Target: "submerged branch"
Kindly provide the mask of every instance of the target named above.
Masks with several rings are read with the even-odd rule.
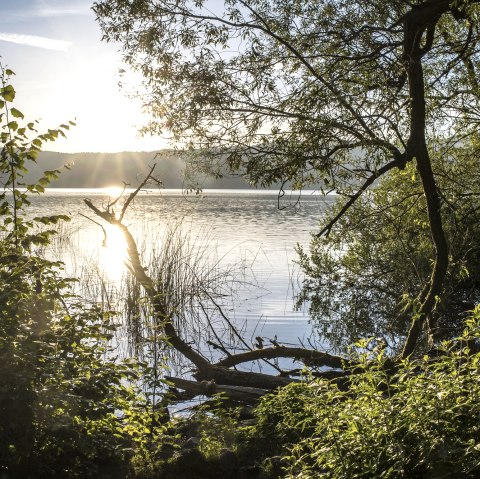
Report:
[[[269,389],[240,386],[217,385],[214,381],[203,381],[199,382],[168,376],[165,379],[176,387],[185,390],[195,396],[196,395],[212,396],[216,394],[224,394],[230,399],[243,402],[251,403],[255,403],[263,396],[269,393]]]

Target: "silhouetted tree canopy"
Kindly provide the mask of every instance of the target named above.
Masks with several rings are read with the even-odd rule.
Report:
[[[253,183],[267,185],[277,181],[289,181],[298,187],[321,181],[329,188],[346,197],[345,204],[318,234],[328,236],[335,224],[379,177],[395,169],[403,170],[410,162],[414,163],[425,204],[431,244],[427,273],[416,287],[415,300],[401,314],[410,316],[410,326],[402,356],[412,354],[425,326],[433,334],[436,329],[436,311],[448,272],[450,250],[442,216],[442,199],[431,163],[436,149],[466,143],[477,127],[480,116],[477,79],[479,30],[477,1],[454,2],[450,0],[390,1],[313,0],[308,2],[293,2],[289,0],[228,0],[222,3],[211,1],[103,0],[95,3],[94,7],[106,41],[121,42],[126,63],[143,74],[146,91],[144,99],[152,119],[145,131],[155,133],[167,131],[177,140],[194,149],[197,156],[194,167],[220,174],[225,166],[244,175]]]

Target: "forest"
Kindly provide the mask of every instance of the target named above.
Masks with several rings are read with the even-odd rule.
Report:
[[[220,336],[208,345],[217,352],[213,361],[187,333],[184,320],[205,295],[216,302],[197,275],[182,276],[174,247],[164,249],[165,263],[149,266],[126,219],[141,190],[162,184],[154,160],[132,188],[107,203],[85,198],[90,218],[107,235],[107,226],[120,231],[126,241],[131,282],[140,299],[139,327],[146,335],[144,354],[121,359],[115,351],[116,312],[76,294],[76,279],[65,276],[62,262],[49,260],[42,252],[60,235],[69,215],[31,215],[32,202],[63,172],[41,168],[40,152],[76,125],[71,121],[43,133],[15,104],[15,72],[1,65],[0,109],[1,175],[0,220],[0,478],[27,478],[341,478],[476,478],[480,476],[480,347],[480,166],[478,126],[480,119],[479,60],[479,7],[477,0],[310,1],[270,0],[98,0],[92,5],[105,42],[119,43],[125,63],[143,77],[144,101],[150,120],[142,131],[149,135],[168,130],[188,168],[189,177],[237,175],[252,186],[303,189],[313,186],[337,198],[312,232],[309,247],[297,247],[297,262],[306,276],[297,303],[308,306],[311,323],[329,346],[328,351],[302,345],[249,344],[223,311],[219,312],[246,350],[233,352]],[[171,416],[168,405],[192,395],[205,398],[187,417]],[[244,370],[243,365],[256,361],[275,365],[278,358],[293,360],[295,369],[277,368],[276,374]],[[167,371],[167,350],[188,364],[192,373],[188,379]],[[30,171],[41,171],[33,181]]]

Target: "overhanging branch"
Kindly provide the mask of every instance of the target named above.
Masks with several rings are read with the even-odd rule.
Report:
[[[401,157],[402,158],[395,159],[388,163],[378,170],[373,173],[362,185],[354,195],[352,195],[348,201],[334,217],[328,223],[320,232],[316,234],[316,237],[320,237],[324,235],[328,237],[329,234],[334,225],[338,222],[349,209],[368,188],[380,177],[389,171],[396,167],[400,168],[404,166],[407,160],[405,156]]]

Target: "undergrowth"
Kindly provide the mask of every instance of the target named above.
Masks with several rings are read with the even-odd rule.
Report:
[[[287,477],[300,479],[327,478],[337,479],[378,478],[396,479],[401,478],[480,478],[480,384],[478,372],[480,354],[477,350],[480,333],[480,307],[472,314],[461,337],[454,340],[443,342],[434,355],[402,361],[393,370],[383,350],[357,355],[358,364],[350,377],[348,388],[342,391],[334,382],[318,380],[312,382],[294,383],[263,399],[256,412],[259,421],[251,434],[277,445],[277,451],[285,456],[289,465],[285,471]]]
[[[27,122],[23,113],[12,106],[16,92],[10,82],[14,73],[0,64],[0,390],[0,479],[78,478],[121,478],[129,473],[133,459],[151,454],[152,444],[161,441],[165,431],[162,414],[152,401],[151,389],[144,391],[141,385],[157,378],[149,367],[134,359],[120,361],[111,341],[116,330],[113,313],[86,302],[75,296],[73,289],[75,280],[66,278],[61,262],[45,260],[41,252],[50,245],[59,225],[70,220],[64,215],[32,216],[29,208],[32,198],[43,193],[60,171],[46,171],[34,184],[26,183],[25,174],[35,162],[44,144],[64,135],[75,123],[63,124],[57,129],[38,135],[36,122]]]

